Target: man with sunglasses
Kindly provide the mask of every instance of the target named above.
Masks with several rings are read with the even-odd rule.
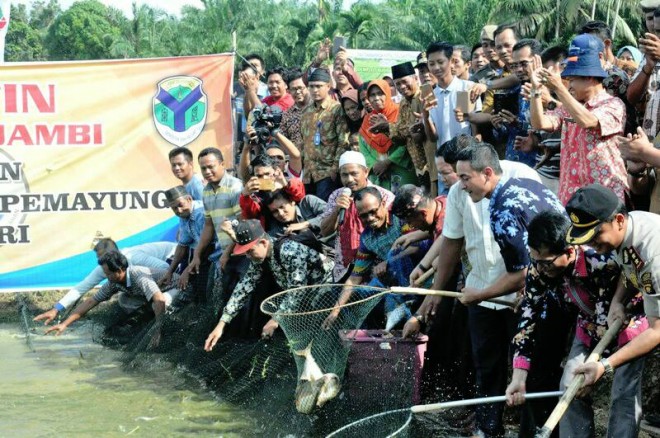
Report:
[[[648,320],[648,327],[623,347],[610,356],[599,361],[582,364],[575,369],[575,374],[583,374],[585,378],[584,387],[592,385],[605,374],[611,374],[616,371],[624,372],[626,365],[631,367],[636,366],[637,361],[660,344],[660,262],[660,215],[641,211],[628,212],[623,204],[612,191],[598,184],[592,184],[577,191],[571,198],[566,208],[572,223],[567,233],[567,242],[575,244],[588,244],[600,253],[615,251],[615,259],[622,271],[618,285],[610,306],[608,317],[608,324],[612,324],[616,319],[626,320],[624,304],[631,291],[643,293],[644,311]],[[640,420],[636,414],[635,420]]]
[[[572,223],[566,215],[555,211],[545,211],[536,216],[528,226],[528,243],[531,263],[526,280],[525,294],[520,307],[521,317],[518,326],[518,333],[513,339],[512,346],[514,350],[513,374],[506,392],[508,405],[523,405],[527,386],[535,391],[554,390],[561,378],[561,388],[566,389],[577,366],[582,363],[601,338],[607,328],[607,315],[621,272],[614,252],[599,254],[591,247],[568,243],[565,238]],[[609,417],[608,436],[625,437],[636,436],[641,412],[635,406],[641,406],[640,394],[643,358],[620,367],[615,374],[612,389],[613,400]],[[563,436],[580,437],[594,436],[594,415],[591,398],[583,397],[572,401],[560,423],[559,433]],[[644,313],[641,292],[634,297],[635,303],[630,324],[618,335],[618,346],[624,345],[648,326]],[[565,355],[566,335],[576,312],[577,314],[575,337],[562,375],[560,364]],[[595,193],[589,202],[594,204],[602,202],[599,193]],[[535,370],[536,382],[528,381],[529,369]],[[582,214],[574,216],[580,223],[591,220]],[[550,400],[547,411],[551,410],[557,400]],[[534,427],[529,432],[534,433]]]

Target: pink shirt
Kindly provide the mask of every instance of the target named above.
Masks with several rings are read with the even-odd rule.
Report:
[[[599,121],[598,127],[587,129],[580,127],[574,120],[568,111],[562,107],[553,112],[547,113],[553,124],[553,130],[562,129],[560,167],[559,190],[558,196],[561,202],[565,205],[578,188],[594,183],[598,183],[613,190],[620,199],[625,202],[625,193],[628,189],[627,174],[624,161],[617,146],[616,135],[623,135],[626,118],[626,111],[624,103],[617,97],[613,97],[603,90],[584,105]]]

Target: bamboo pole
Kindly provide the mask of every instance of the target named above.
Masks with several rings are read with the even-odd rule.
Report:
[[[441,296],[448,297],[459,298],[463,296],[463,294],[459,292],[438,290],[432,290],[413,287],[390,287],[390,293],[403,294],[428,295],[433,296]],[[487,300],[483,300],[496,304],[503,305],[509,307],[513,307],[513,304],[508,301],[501,299],[496,298],[492,298]]]
[[[411,411],[414,413],[432,413],[453,408],[481,404],[506,402],[506,396],[492,396],[490,397],[486,397],[461,400],[422,405],[416,405],[411,407]],[[562,391],[553,391],[551,392],[544,392],[530,393],[525,395],[525,400],[544,398],[559,397],[563,395]]]

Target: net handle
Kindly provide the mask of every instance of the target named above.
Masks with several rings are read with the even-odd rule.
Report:
[[[584,382],[584,374],[579,374],[574,378],[539,432],[534,436],[537,438],[548,438],[563,416],[567,408],[582,386]],[[585,361],[585,363],[598,361],[606,347],[612,342],[619,331],[623,323],[620,319],[617,319],[608,329],[600,341]]]
[[[433,275],[436,271],[435,267],[432,267],[428,270],[418,278],[415,282],[414,286],[420,286],[429,278]]]
[[[472,399],[460,400],[423,405],[416,405],[411,407],[411,411],[414,413],[431,413],[453,408],[480,404],[495,403],[506,401],[506,396],[492,396],[490,397],[474,398]],[[558,397],[562,396],[563,392],[561,391],[553,391],[551,392],[543,392],[529,393],[525,395],[525,400]]]
[[[448,297],[459,298],[463,296],[463,294],[459,292],[448,291],[440,290],[432,290],[420,288],[408,287],[390,287],[390,293],[403,294],[428,295],[433,296],[443,296]],[[506,306],[512,308],[516,306],[510,302],[502,299],[494,298],[489,298],[491,299],[484,300],[492,303]]]

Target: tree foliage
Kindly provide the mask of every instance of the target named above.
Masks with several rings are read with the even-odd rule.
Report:
[[[443,40],[458,44],[478,43],[481,27],[486,24],[517,22],[523,36],[537,38],[548,43],[567,43],[581,24],[593,17],[617,25],[615,45],[632,44],[642,32],[642,16],[635,0],[359,0],[347,8],[342,0],[202,0],[203,9],[184,5],[179,16],[172,16],[157,8],[133,3],[132,17],[128,18],[118,9],[106,6],[96,0],[81,0],[62,12],[57,0],[38,0],[27,10],[24,5],[12,6],[12,21],[7,38],[7,60],[12,61],[97,59],[172,56],[220,53],[232,50],[232,33],[236,34],[237,52],[242,55],[255,52],[264,56],[267,64],[302,65],[313,57],[321,40],[339,35],[347,37],[349,48],[408,50],[419,51],[432,41]]]

